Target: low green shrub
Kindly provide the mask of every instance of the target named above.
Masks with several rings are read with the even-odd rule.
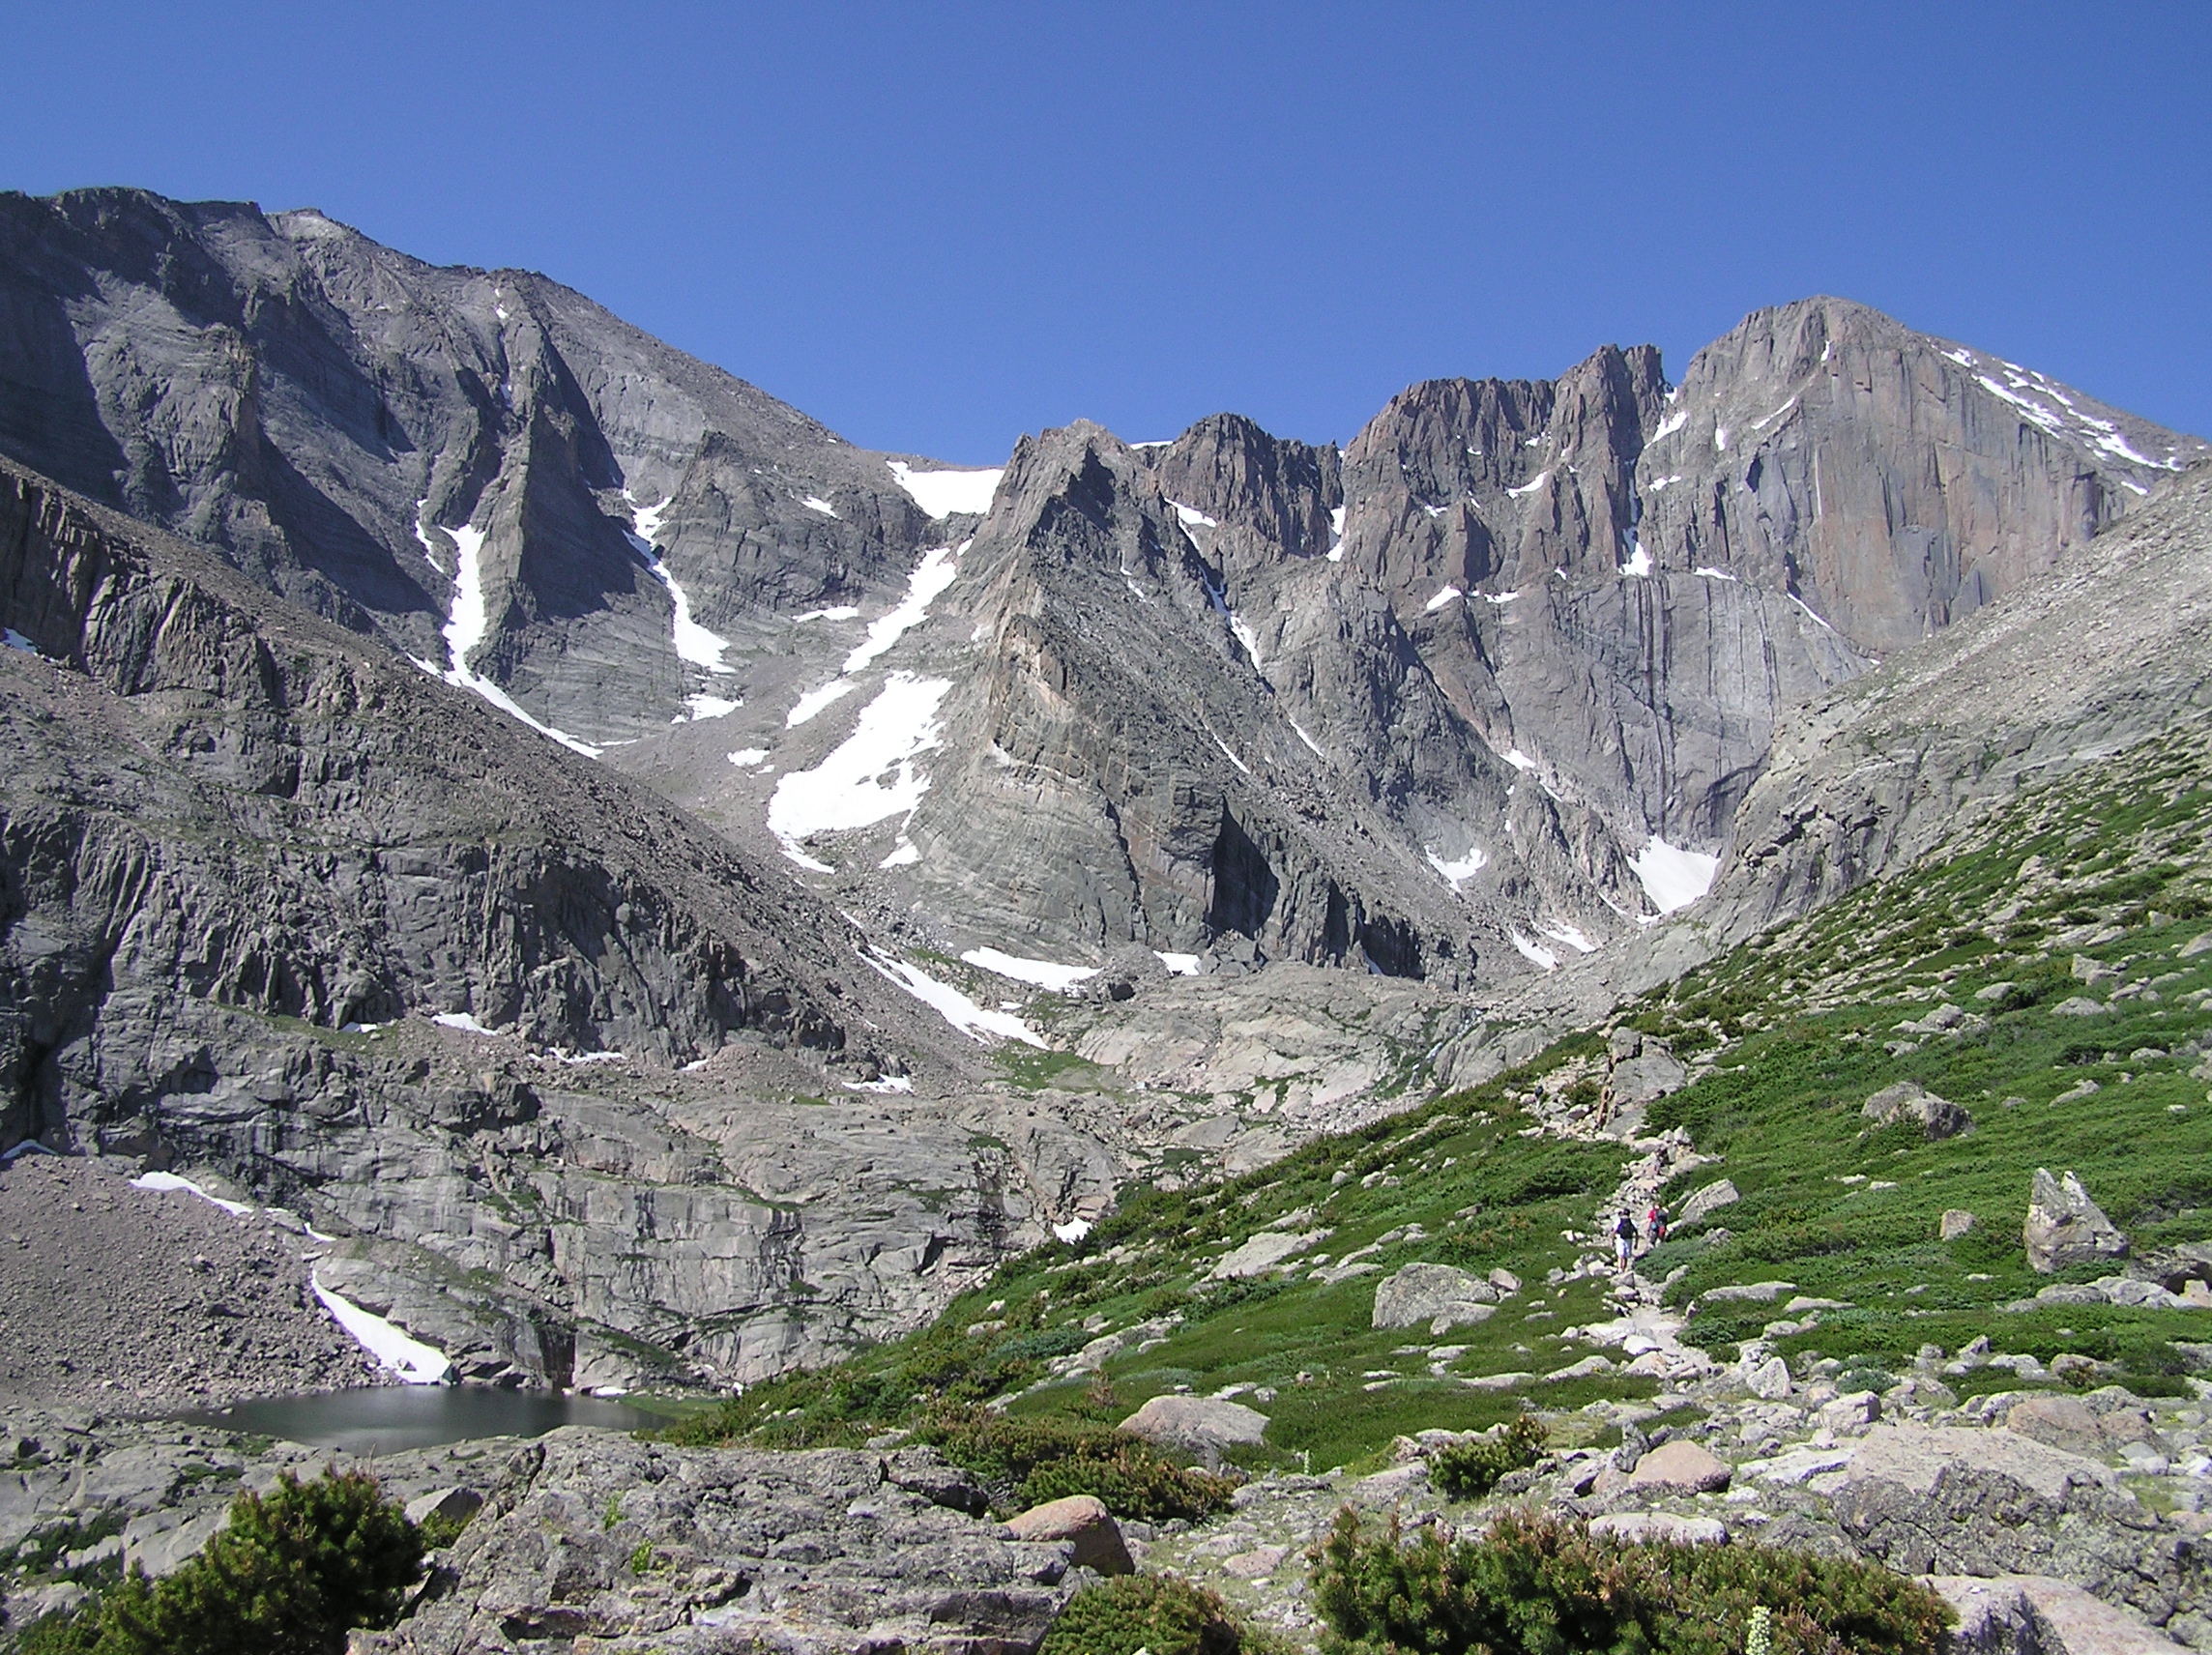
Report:
[[[422,1575],[424,1551],[422,1535],[394,1502],[384,1501],[372,1475],[330,1470],[308,1484],[284,1471],[268,1496],[244,1492],[231,1504],[227,1526],[211,1539],[201,1554],[158,1583],[135,1570],[99,1603],[66,1621],[57,1617],[33,1628],[19,1647],[52,1655],[340,1655],[351,1628],[389,1626],[398,1615],[407,1590]]]
[[[1544,1452],[1548,1437],[1543,1427],[1532,1415],[1524,1414],[1505,1425],[1496,1437],[1445,1447],[1431,1458],[1430,1466],[1431,1480],[1448,1499],[1473,1499],[1487,1495],[1505,1474],[1536,1465]]]
[[[1117,1517],[1149,1522],[1201,1519],[1226,1509],[1237,1483],[1232,1479],[1178,1466],[1148,1442],[1121,1431],[1056,1420],[1009,1419],[975,1410],[939,1414],[918,1427],[917,1437],[984,1481],[1001,1509],[1019,1509],[1072,1495],[1087,1494],[1101,1499]]]
[[[1286,1655],[1289,1645],[1239,1621],[1217,1594],[1174,1575],[1135,1575],[1117,1578],[1080,1591],[1067,1603],[1039,1646],[1038,1655]]]
[[[1323,1655],[1566,1655],[1571,1650],[1625,1655],[1732,1655],[1746,1647],[1757,1611],[1768,1610],[1764,1624],[1771,1655],[1943,1655],[1954,1613],[1935,1592],[1877,1566],[1745,1544],[1726,1546],[1637,1545],[1592,1536],[1586,1525],[1508,1510],[1481,1539],[1448,1538],[1427,1525],[1410,1543],[1395,1519],[1370,1533],[1348,1507],[1313,1554],[1315,1603],[1325,1622]]]

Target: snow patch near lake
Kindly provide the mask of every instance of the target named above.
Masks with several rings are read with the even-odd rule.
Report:
[[[959,957],[966,963],[1000,975],[1064,994],[1076,986],[1098,974],[1097,969],[1078,967],[1014,956],[990,946],[965,950]]]
[[[955,513],[980,514],[988,512],[1005,469],[916,471],[903,461],[888,462],[895,480],[931,518],[940,519]]]
[[[1709,891],[1720,864],[1721,857],[1678,849],[1654,835],[1630,862],[1652,904],[1663,914],[1672,914],[1696,902]]]
[[[376,1359],[381,1367],[396,1375],[404,1383],[430,1384],[446,1382],[451,1375],[451,1361],[436,1348],[417,1340],[387,1320],[362,1308],[316,1281],[311,1285],[318,1299],[340,1326]]]
[[[985,1009],[957,989],[934,979],[916,967],[875,948],[860,956],[877,973],[935,1011],[957,1031],[986,1044],[991,1038],[1013,1039],[1039,1049],[1048,1049],[1045,1041],[1017,1017],[1004,1012]]]
[[[926,791],[927,781],[914,761],[938,745],[943,729],[935,714],[951,682],[894,672],[878,695],[861,712],[853,734],[811,769],[786,773],[779,781],[768,807],[768,826],[793,860],[816,872],[836,871],[800,849],[801,841],[813,833],[852,830],[914,811]]]

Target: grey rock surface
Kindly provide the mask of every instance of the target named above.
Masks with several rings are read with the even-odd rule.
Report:
[[[2071,1171],[2058,1179],[2040,1167],[2033,1177],[2023,1237],[2031,1268],[2046,1274],[2077,1264],[2125,1257],[2130,1247],[2126,1237],[2115,1228]]]
[[[1221,1399],[1161,1394],[1150,1399],[1121,1423],[1120,1429],[1161,1445],[1202,1452],[1262,1441],[1268,1417],[1241,1404]]]
[[[1502,1293],[1487,1280],[1452,1266],[1416,1262],[1403,1266],[1378,1283],[1370,1321],[1378,1329],[1426,1325],[1440,1334],[1449,1326],[1476,1323],[1492,1316]]]
[[[625,1650],[723,1649],[748,1640],[790,1651],[848,1652],[863,1648],[1016,1649],[1033,1647],[1071,1590],[1069,1541],[1023,1542],[1001,1527],[905,1488],[880,1455],[833,1450],[800,1454],[673,1449],[570,1427],[514,1452],[482,1509],[444,1559],[433,1596],[391,1632],[357,1636],[355,1648],[390,1654],[506,1647],[534,1640],[593,1638],[596,1647]]]
[[[1952,1137],[1970,1128],[1972,1118],[1964,1108],[1926,1089],[1913,1081],[1900,1081],[1872,1094],[1862,1106],[1861,1117],[1878,1125],[1909,1120],[1931,1142]]]

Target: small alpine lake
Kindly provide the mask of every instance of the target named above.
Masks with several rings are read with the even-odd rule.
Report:
[[[270,1397],[173,1416],[187,1422],[363,1455],[396,1452],[483,1437],[533,1437],[568,1424],[634,1431],[666,1420],[619,1401],[556,1392],[514,1390],[487,1386],[406,1384]]]

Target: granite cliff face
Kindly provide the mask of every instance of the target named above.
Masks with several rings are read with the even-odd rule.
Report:
[[[195,1168],[341,1234],[330,1278],[488,1378],[748,1378],[914,1323],[1011,1248],[1097,1215],[1124,1181],[1253,1164],[1422,1087],[1487,1073],[1534,1029],[1872,876],[2052,755],[2196,707],[2194,599],[2152,546],[2202,542],[2198,441],[2157,429],[2036,374],[1830,298],[1757,313],[1668,383],[1653,349],[1606,347],[1555,381],[1435,380],[1405,390],[1343,448],[1281,439],[1230,413],[1138,449],[1087,422],[1025,438],[1002,472],[870,452],[536,275],[422,266],[322,217],[102,189],[0,205],[0,700],[11,770],[0,803],[0,1135]]]

